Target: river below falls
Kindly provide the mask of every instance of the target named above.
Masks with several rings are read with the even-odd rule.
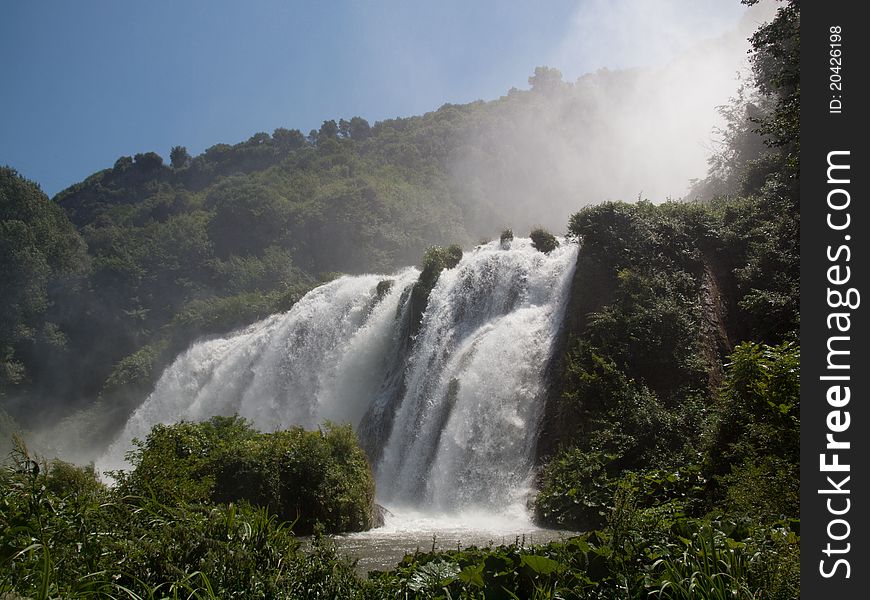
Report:
[[[528,547],[566,538],[577,533],[571,531],[543,529],[533,524],[525,512],[520,510],[499,514],[483,512],[443,515],[398,509],[385,516],[385,525],[368,531],[332,537],[341,556],[357,561],[356,570],[362,577],[374,570],[389,570],[395,568],[406,554],[436,550],[451,550],[466,548],[470,546],[491,547],[516,543]]]

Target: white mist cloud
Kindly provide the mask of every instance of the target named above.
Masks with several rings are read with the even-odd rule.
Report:
[[[777,4],[771,1],[748,10],[737,5],[738,11],[704,11],[712,2],[624,0],[590,0],[579,7],[572,26],[558,53],[562,58],[549,64],[567,74],[579,65],[607,68],[580,77],[558,94],[539,94],[525,110],[511,110],[510,96],[501,103],[502,117],[495,116],[489,126],[470,132],[469,149],[454,162],[453,173],[458,185],[505,222],[520,231],[536,223],[562,231],[570,215],[584,205],[609,200],[635,201],[639,196],[657,202],[686,196],[691,179],[705,177],[712,144],[712,129],[721,123],[717,107],[727,103],[739,86],[738,73],[748,71],[749,35],[772,16]]]

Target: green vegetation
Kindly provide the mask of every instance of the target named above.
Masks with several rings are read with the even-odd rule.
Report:
[[[798,538],[785,522],[766,530],[754,529],[741,522],[728,521],[681,519],[663,527],[660,517],[623,505],[612,513],[611,524],[607,530],[590,532],[570,539],[541,546],[525,547],[521,542],[497,548],[469,548],[464,550],[408,555],[393,571],[370,574],[376,589],[371,598],[449,599],[454,598],[532,599],[645,598],[758,598],[757,590],[764,590],[766,598],[796,598]]]
[[[76,467],[59,461],[37,462],[20,442],[13,455],[14,461],[0,473],[0,593],[38,598],[351,598],[360,596],[360,584],[350,565],[338,559],[333,547],[319,535],[306,552],[293,531],[308,519],[326,517],[326,527],[356,526],[370,506],[371,488],[368,468],[348,428],[332,428],[324,433],[292,430],[263,437],[238,419],[217,419],[199,426],[187,423],[156,429],[137,453],[139,465],[116,489],[108,489],[96,479],[93,469]],[[299,484],[300,469],[305,471],[305,494],[320,494],[313,505],[304,505],[296,522],[280,519],[254,497],[264,489],[239,489],[244,481],[216,482],[215,489],[207,490],[210,474],[198,482],[186,478],[205,468],[220,476],[220,467],[240,445],[245,447],[240,459],[263,459],[241,476],[248,481],[278,476],[284,501],[314,501],[282,486]],[[208,494],[247,497],[231,503],[204,501]],[[275,453],[282,453],[281,470],[274,472]],[[206,452],[195,457],[187,451]]]
[[[54,357],[65,349],[67,338],[49,311],[52,301],[63,291],[69,291],[77,274],[88,268],[84,242],[58,206],[47,199],[38,186],[24,179],[13,170],[0,167],[0,257],[0,334],[0,395],[12,386],[27,383],[48,373],[28,368],[34,356]]]
[[[500,236],[500,243],[503,247],[508,246],[514,240],[514,235],[512,229],[508,228],[503,230]]]
[[[530,232],[529,236],[535,249],[543,253],[548,254],[558,247],[559,243],[554,235],[542,228],[535,228]]]
[[[323,430],[309,431],[298,428],[270,433],[259,433],[240,418],[215,417],[203,423],[182,422],[167,426],[157,424],[144,442],[136,442],[137,448],[130,457],[134,468],[130,473],[118,473],[118,491],[121,495],[147,496],[163,504],[206,503],[213,504],[245,502],[266,508],[281,521],[292,522],[295,533],[309,534],[317,528],[328,533],[366,530],[372,526],[374,506],[374,482],[366,459],[350,426],[327,425]]]
[[[789,2],[753,38],[757,104],[730,106],[724,153],[712,160],[709,177],[695,189],[715,196],[693,203],[607,203],[581,210],[570,219],[568,237],[580,244],[563,357],[557,368],[539,449],[545,462],[535,507],[540,522],[584,530],[600,528],[610,550],[607,558],[626,570],[593,593],[580,593],[577,597],[645,597],[649,591],[666,598],[750,598],[754,597],[795,598],[799,596],[799,349],[797,345],[799,285],[798,140],[795,126],[799,101],[796,53],[799,15],[796,2]]]
[[[640,508],[655,479],[621,481],[606,510],[606,528],[560,542],[531,547],[521,544],[409,555],[393,571],[372,573],[369,580],[361,580],[324,537],[316,536],[307,550],[294,534],[294,523],[281,520],[267,508],[243,501],[230,503],[188,500],[207,491],[190,484],[185,468],[210,462],[201,457],[184,464],[174,449],[185,455],[218,456],[220,447],[254,441],[258,437],[239,419],[219,419],[198,428],[188,424],[153,430],[136,471],[118,488],[108,489],[96,479],[93,470],[59,462],[36,462],[19,443],[12,464],[0,471],[0,593],[31,597],[210,598],[646,598],[652,595],[669,598],[752,598],[760,588],[771,598],[797,598],[798,540],[795,521],[779,521],[762,528],[745,519],[685,518],[671,505]],[[145,495],[131,495],[134,485],[154,482]],[[243,471],[235,491],[252,481]],[[157,463],[159,457],[170,461],[169,470]],[[658,489],[673,489],[667,481]]]

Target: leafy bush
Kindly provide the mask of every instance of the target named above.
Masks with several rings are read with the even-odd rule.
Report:
[[[183,422],[172,425],[156,425],[144,442],[135,442],[138,448],[131,454],[134,471],[120,476],[119,488],[124,494],[153,497],[159,502],[171,505],[209,502],[226,503],[243,501],[266,508],[283,521],[293,522],[297,533],[311,533],[319,522],[327,532],[358,531],[370,528],[373,520],[374,484],[369,466],[350,426],[327,425],[324,430],[306,431],[298,427],[269,434],[258,433],[245,421],[237,417],[215,417],[204,423]]]
[[[737,346],[731,356],[721,402],[717,405],[706,440],[705,467],[709,476],[718,478],[729,510],[761,520],[771,521],[784,517],[796,517],[799,513],[800,395],[800,349],[795,343],[785,343],[775,347],[754,343],[744,343]]]
[[[306,553],[286,522],[244,503],[237,505],[162,504],[153,497],[132,497],[106,488],[93,479],[93,472],[57,462],[39,472],[26,466],[37,461],[19,444],[15,464],[0,471],[0,593],[1,597],[64,598],[255,598],[358,598],[360,585],[351,566],[338,558],[332,545],[323,540],[316,541],[311,552]]]
[[[500,244],[502,248],[508,248],[513,240],[514,236],[512,229],[508,228],[503,230],[500,236]]]
[[[431,291],[437,281],[438,277],[443,270],[455,267],[461,260],[463,253],[461,247],[455,244],[448,247],[433,246],[426,251],[423,259],[421,272],[418,281],[424,290]]]
[[[535,516],[541,522],[552,526],[580,530],[592,530],[602,525],[613,496],[613,482],[607,477],[606,466],[609,461],[604,455],[598,452],[587,452],[575,448],[560,454],[549,462],[543,475],[541,488],[535,500]]]
[[[741,523],[724,520],[683,519],[675,520],[672,525],[643,532],[635,529],[627,538],[611,527],[540,546],[528,547],[518,541],[512,545],[407,555],[394,571],[370,573],[367,598],[389,597],[417,599],[490,598],[507,600],[521,598],[550,599],[644,599],[652,597],[679,598],[716,598],[723,590],[730,597],[758,597],[762,592],[775,598],[795,598],[799,581],[798,536],[785,524],[767,529],[752,529]]]
[[[554,250],[560,245],[554,235],[542,228],[536,228],[531,231],[529,235],[532,241],[532,246],[539,251],[543,253],[548,254]]]
[[[137,386],[143,389],[150,387],[156,378],[155,369],[167,347],[166,341],[161,341],[147,345],[123,359],[116,365],[107,379],[105,385],[106,390],[118,389],[129,386]]]

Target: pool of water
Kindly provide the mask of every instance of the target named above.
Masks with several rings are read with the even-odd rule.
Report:
[[[362,576],[373,570],[386,570],[394,568],[406,554],[463,548],[474,546],[482,547],[504,545],[516,543],[528,546],[568,538],[577,532],[543,529],[533,524],[525,510],[520,508],[499,514],[483,512],[469,512],[458,514],[421,513],[410,509],[394,508],[385,517],[385,526],[367,531],[333,537],[340,555],[357,561],[357,570]]]

